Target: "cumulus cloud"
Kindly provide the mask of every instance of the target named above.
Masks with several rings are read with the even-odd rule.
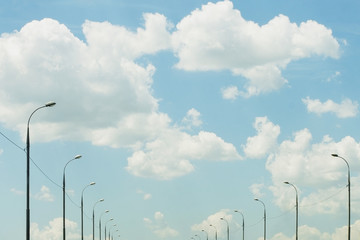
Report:
[[[35,199],[43,201],[52,202],[54,201],[54,197],[51,193],[49,188],[45,186],[42,186],[39,193],[37,193],[34,195]]]
[[[209,3],[194,11],[189,15],[185,17],[176,25],[176,29],[172,35],[172,46],[179,60],[175,67],[189,71],[230,70],[233,74],[240,75],[248,79],[245,90],[241,95],[248,97],[276,90],[288,82],[282,75],[281,71],[286,68],[287,64],[292,61],[317,55],[326,57],[339,58],[339,43],[332,35],[332,31],[323,25],[311,20],[298,24],[290,22],[288,16],[280,15],[275,17],[265,24],[261,26],[255,22],[244,19],[239,11],[233,8],[232,2],[227,0],[214,3]]]
[[[315,113],[318,115],[321,115],[325,113],[334,113],[337,117],[342,118],[346,118],[355,117],[359,112],[359,106],[358,102],[355,101],[351,101],[351,100],[347,98],[343,100],[340,104],[335,102],[331,100],[328,100],[324,102],[322,102],[318,99],[311,99],[308,97],[304,99],[302,99],[302,100],[305,105],[306,105],[308,112]]]
[[[32,239],[43,240],[61,240],[63,236],[63,225],[62,218],[56,218],[51,221],[50,221],[48,226],[40,227],[39,224],[35,223],[31,223],[30,230],[30,235]],[[66,225],[67,235],[67,239],[78,239],[81,237],[78,232],[77,225],[76,223],[67,219],[66,219],[65,223]]]
[[[244,152],[248,158],[263,158],[276,147],[277,142],[277,138],[280,133],[280,126],[276,125],[269,121],[267,117],[257,117],[253,126],[257,130],[257,135],[252,137],[247,137],[247,142],[245,146],[243,146]]]
[[[54,108],[38,111],[31,121],[32,141],[50,141],[59,139],[77,141],[88,141],[95,145],[118,148],[123,147],[132,150],[133,154],[128,160],[128,171],[138,176],[155,177],[159,179],[168,179],[186,174],[193,170],[190,159],[212,159],[212,153],[220,160],[237,159],[238,155],[232,144],[227,143],[213,133],[201,132],[194,136],[183,133],[181,129],[173,124],[168,115],[159,111],[158,100],[152,94],[152,85],[155,68],[152,64],[142,65],[134,62],[142,56],[170,48],[170,24],[162,14],[144,14],[144,27],[131,31],[122,26],[117,26],[107,22],[98,22],[86,21],[83,25],[83,31],[86,42],[82,41],[71,33],[67,27],[55,20],[47,18],[30,22],[19,31],[2,34],[0,38],[0,64],[2,68],[0,75],[0,111],[2,115],[1,122],[7,127],[18,131],[24,136],[25,123],[32,111],[51,99],[57,102]],[[184,120],[193,126],[201,126],[200,114],[196,109],[191,109]],[[190,153],[184,154],[183,146],[190,146]],[[173,148],[168,149],[169,144],[179,144]],[[209,147],[203,146],[210,143]]]
[[[195,109],[193,108],[189,110],[186,115],[183,119],[182,122],[187,128],[191,128],[192,126],[197,127],[201,126],[202,124],[202,122],[200,118],[201,114]]]
[[[154,216],[154,220],[152,220],[148,218],[144,218],[144,222],[149,229],[158,237],[162,239],[167,238],[172,238],[178,236],[179,233],[174,229],[170,228],[165,221],[163,213],[159,212],[155,212]]]
[[[236,99],[240,94],[240,92],[236,86],[228,86],[230,87],[223,88],[221,91],[223,99],[232,100]]]

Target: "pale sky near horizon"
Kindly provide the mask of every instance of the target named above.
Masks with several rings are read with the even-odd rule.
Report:
[[[330,156],[335,152],[348,161],[351,171],[351,211],[352,239],[360,238],[360,146],[359,109],[360,3],[356,1],[264,0],[242,1],[165,0],[103,1],[94,0],[36,1],[15,0],[0,2],[0,192],[1,198],[0,239],[25,239],[26,154],[25,150],[26,124],[31,112],[49,101],[56,101],[55,107],[41,109],[32,116],[30,124],[31,156],[30,208],[31,212],[31,240],[62,240],[62,177],[65,164],[79,153],[83,157],[68,164],[66,170],[66,204],[67,240],[80,239],[80,202],[82,191],[84,198],[84,239],[92,239],[92,211],[95,210],[95,239],[99,239],[98,216],[114,236],[124,240],[189,240],[195,238],[214,240],[216,227],[219,240],[226,239],[226,223],[219,218],[225,218],[229,223],[230,239],[242,239],[241,215],[233,211],[240,210],[245,218],[245,235],[247,239],[260,240],[263,236],[263,206],[255,198],[265,202],[267,217],[267,240],[295,240],[295,190],[283,181],[296,185],[299,195],[299,233],[302,240],[344,240],[347,235],[347,169],[344,160]],[[97,184],[83,190],[91,181]],[[94,205],[102,197],[104,202]]]

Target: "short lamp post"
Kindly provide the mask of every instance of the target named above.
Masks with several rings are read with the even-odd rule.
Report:
[[[26,196],[26,240],[30,240],[30,140],[29,127],[31,118],[35,112],[43,108],[50,107],[52,107],[57,104],[54,102],[49,102],[44,105],[35,109],[31,114],[28,119],[27,124],[27,128],[26,147],[27,167],[26,178],[27,183]]]
[[[266,240],[266,208],[264,202],[257,198],[254,199],[254,200],[259,202],[262,203],[264,210],[264,218],[263,216],[264,222],[264,240]]]
[[[85,186],[82,191],[81,198],[81,240],[84,240],[83,227],[83,214],[84,216],[83,211],[83,199],[84,191],[87,187],[92,186],[96,184],[95,182],[91,182],[91,183]]]
[[[95,240],[95,206],[99,203],[104,201],[104,199],[101,199],[96,202],[95,203],[93,207],[92,220],[92,221],[93,227],[92,225],[93,235],[92,233],[93,237],[93,240]]]
[[[296,206],[295,204],[296,208],[296,240],[298,240],[298,192],[296,186],[291,183],[287,181],[283,183],[290,185],[295,189],[296,195]]]
[[[244,217],[243,213],[237,210],[234,210],[234,212],[240,213],[242,217],[242,240],[244,240],[245,225],[244,221]]]

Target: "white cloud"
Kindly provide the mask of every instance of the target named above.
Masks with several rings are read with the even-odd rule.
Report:
[[[245,146],[243,146],[244,152],[248,158],[263,158],[271,151],[276,147],[277,142],[277,138],[280,133],[280,128],[278,125],[274,125],[271,121],[269,121],[267,117],[257,117],[253,126],[257,130],[257,135],[252,137],[247,137],[247,142]]]
[[[137,193],[142,195],[144,200],[148,200],[152,198],[152,195],[150,193],[146,193],[143,191],[142,190],[138,190]]]
[[[201,131],[198,135],[193,136],[175,129],[172,129],[165,132],[153,141],[146,143],[145,148],[135,152],[132,156],[128,158],[128,165],[127,170],[137,176],[157,178],[157,179],[166,180],[185,175],[193,171],[195,169],[189,160],[201,160],[222,161],[237,160],[242,159],[232,144],[227,143],[213,133]]]
[[[265,185],[261,183],[260,184],[254,183],[256,184],[252,184],[249,188],[249,189],[253,195],[255,199],[256,198],[260,198],[264,196],[263,192],[262,191],[265,187]]]
[[[355,100],[354,102],[349,99],[344,99],[340,104],[336,103],[331,100],[328,100],[322,103],[319,99],[311,99],[308,97],[304,99],[302,99],[302,100],[305,105],[306,105],[308,112],[315,113],[319,115],[326,113],[332,113],[336,114],[337,117],[342,118],[346,118],[355,117],[359,112],[359,105]]]
[[[159,112],[158,100],[152,96],[152,86],[155,67],[150,64],[144,66],[134,63],[136,59],[146,54],[152,54],[170,47],[170,34],[168,30],[171,25],[162,14],[144,14],[144,28],[139,28],[133,32],[121,26],[115,26],[108,22],[102,23],[87,21],[82,25],[86,42],[82,41],[72,34],[66,26],[52,19],[47,18],[40,21],[33,21],[27,24],[18,32],[2,34],[0,38],[0,64],[3,70],[0,75],[0,111],[2,115],[1,121],[7,127],[18,131],[24,136],[24,119],[28,119],[30,113],[39,106],[50,100],[58,102],[54,108],[39,111],[31,120],[32,141],[50,141],[59,139],[77,141],[89,141],[95,145],[128,148],[134,152],[128,160],[128,170],[135,175],[168,179],[189,173],[194,169],[189,161],[193,159],[213,159],[212,155],[222,160],[237,159],[238,155],[232,144],[227,143],[213,133],[201,132],[194,136],[183,133],[181,129],[171,123],[172,121],[166,113]],[[195,127],[201,124],[200,113],[193,109],[188,112],[186,120]],[[164,144],[168,141],[178,145],[168,149],[169,144]],[[185,154],[183,148],[190,145],[190,152]]]
[[[228,86],[230,87],[223,88],[221,91],[223,99],[231,100],[235,100],[240,94],[240,92],[236,86]]]
[[[198,127],[202,125],[202,122],[200,118],[201,114],[195,109],[193,108],[189,110],[184,118],[183,117],[182,123],[189,128],[191,128],[193,126]]]
[[[167,238],[172,238],[178,236],[179,233],[174,229],[170,228],[167,224],[164,218],[164,215],[160,212],[155,212],[154,217],[154,221],[153,221],[148,218],[144,218],[144,221],[147,227],[158,237],[162,239]]]
[[[281,72],[289,62],[299,59],[317,55],[335,58],[339,58],[339,43],[332,35],[332,31],[323,25],[311,20],[297,24],[291,23],[288,17],[283,15],[276,16],[267,23],[261,26],[255,22],[244,19],[239,11],[234,9],[231,1],[220,1],[216,3],[209,3],[194,11],[189,15],[183,18],[176,26],[176,30],[172,35],[172,42],[174,50],[179,59],[176,67],[189,71],[229,70],[248,79],[248,83],[245,86],[246,91],[241,94],[246,97],[276,90],[288,82],[282,77]]]
[[[42,228],[41,229],[37,223],[31,223],[30,231],[30,235],[32,239],[41,240],[61,240],[63,236],[63,225],[62,218],[56,218],[49,222],[49,225]],[[76,223],[67,219],[66,218],[65,225],[66,223],[67,236],[66,234],[67,239],[71,240],[72,239],[78,239],[81,237],[78,232],[77,225]]]
[[[51,193],[49,188],[45,186],[42,186],[39,193],[37,193],[34,195],[35,199],[43,201],[52,202],[54,201],[54,197]]]
[[[10,191],[15,194],[18,195],[25,195],[25,192],[20,190],[14,189],[16,188],[11,188]]]

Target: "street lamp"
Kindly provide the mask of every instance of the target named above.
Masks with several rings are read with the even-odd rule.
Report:
[[[91,182],[91,183],[85,186],[82,191],[81,198],[81,240],[85,239],[84,238],[83,233],[83,195],[84,191],[87,187],[92,186],[96,184],[95,182]]]
[[[264,240],[266,240],[266,208],[264,202],[263,202],[260,200],[256,198],[254,200],[259,202],[262,203],[262,204],[264,208]]]
[[[116,226],[116,224],[115,224],[109,228],[108,240],[110,240],[110,233],[112,228]],[[105,238],[105,240],[106,240],[106,239]]]
[[[295,189],[296,195],[296,240],[298,240],[298,192],[296,187],[291,183],[287,181],[283,183],[290,185]]]
[[[206,233],[206,240],[208,240],[208,233],[204,230],[201,231],[205,233]]]
[[[95,206],[99,203],[104,201],[104,199],[101,199],[96,202],[95,203],[93,207],[92,221],[93,225],[93,240],[95,240],[95,229],[94,224],[95,216],[94,212],[95,210]]]
[[[215,240],[217,240],[217,230],[215,226],[211,224],[208,226],[211,226],[215,228]]]
[[[227,220],[225,218],[221,217],[220,219],[226,222],[227,226],[227,240],[229,240],[229,224]]]
[[[194,236],[198,237],[199,239],[200,240],[201,240],[201,237],[199,235],[195,234]]]
[[[234,212],[240,213],[242,216],[242,231],[243,229],[242,234],[242,239],[244,240],[244,234],[245,230],[244,217],[243,213],[237,210],[234,210]]]
[[[115,219],[111,218],[105,223],[105,231],[104,240],[106,240],[106,227],[107,223]]]
[[[350,168],[349,164],[346,159],[345,159],[337,154],[331,154],[331,156],[341,158],[346,163],[348,170],[348,240],[350,240],[351,228],[351,206],[350,189]]]
[[[49,102],[44,105],[35,109],[31,114],[27,122],[27,135],[26,139],[27,167],[26,182],[27,180],[27,188],[26,193],[27,191],[26,198],[26,240],[30,240],[30,139],[29,128],[30,120],[34,113],[40,109],[47,107],[51,107],[57,104],[54,102]]]
[[[101,240],[101,219],[102,215],[107,213],[110,211],[108,210],[107,210],[101,214],[99,220],[99,240]],[[105,237],[106,239],[106,236]]]
[[[67,239],[66,238],[66,234],[65,217],[65,196],[66,192],[65,185],[65,171],[68,164],[74,160],[79,159],[83,156],[80,155],[76,155],[73,159],[69,160],[65,165],[63,171],[63,240]]]

